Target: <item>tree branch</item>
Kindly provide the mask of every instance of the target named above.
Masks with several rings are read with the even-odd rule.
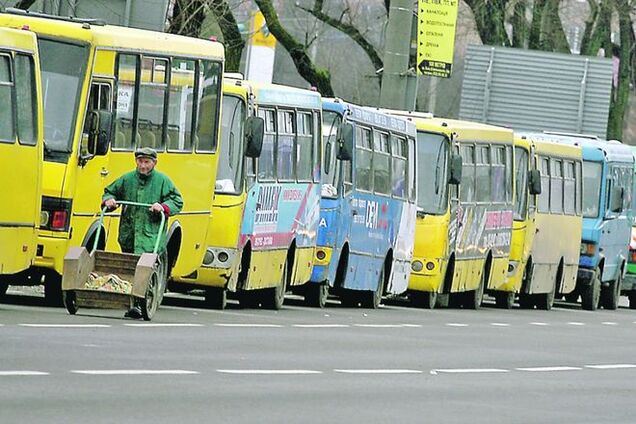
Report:
[[[27,10],[34,4],[36,0],[21,0],[17,2],[14,7],[20,9]]]
[[[242,52],[245,46],[245,42],[242,38],[237,22],[226,0],[211,0],[211,11],[217,20],[223,36],[223,40],[226,48],[226,70],[232,72],[239,71]]]

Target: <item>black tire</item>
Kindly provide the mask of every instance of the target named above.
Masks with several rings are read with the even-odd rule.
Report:
[[[480,308],[483,300],[484,293],[486,281],[486,270],[484,269],[481,276],[479,285],[476,290],[469,291],[464,293],[463,308],[468,309],[476,310]]]
[[[545,293],[539,294],[534,295],[534,301],[537,308],[536,309],[550,311],[554,303],[555,296],[556,284],[555,284],[549,293]]]
[[[619,275],[616,280],[610,282],[609,286],[601,288],[601,304],[604,309],[609,310],[617,310],[620,298],[620,293],[622,282],[622,273],[619,269]]]
[[[47,306],[60,307],[64,306],[63,303],[62,289],[61,286],[62,277],[54,272],[52,272],[46,275],[44,283],[44,287],[45,303]]]
[[[269,309],[276,310],[280,310],[284,303],[285,294],[287,289],[287,284],[289,280],[289,270],[288,261],[286,260],[284,264],[282,273],[281,277],[281,281],[274,287],[267,289],[263,292],[264,298],[263,306]]]
[[[0,298],[1,298],[5,296],[8,289],[9,284],[8,282],[0,281]]]
[[[628,295],[629,303],[629,308],[632,309],[636,309],[636,290],[631,290]]]
[[[158,271],[156,271],[151,275],[146,292],[145,297],[139,302],[141,311],[142,317],[145,321],[150,321],[154,316],[158,308],[160,299],[160,283],[159,279],[160,277]]]
[[[601,274],[599,269],[596,269],[594,273],[593,279],[589,285],[585,287],[581,290],[581,304],[583,309],[592,311],[596,310],[599,304],[600,297],[601,291]]]
[[[512,309],[514,304],[515,296],[515,292],[508,292],[500,291],[495,293],[496,306],[501,309]]]
[[[427,309],[434,309],[437,303],[438,295],[436,292],[428,292],[414,291],[410,293],[409,297],[412,305],[418,308]]]
[[[75,291],[69,290],[63,292],[63,299],[64,305],[67,311],[70,315],[74,315],[77,313],[78,309],[76,301],[76,295]]]
[[[531,295],[525,293],[521,293],[519,296],[519,304],[521,309],[533,309],[534,307],[534,301]]]
[[[367,308],[374,309],[378,309],[381,303],[384,291],[385,279],[385,268],[383,264],[378,277],[378,282],[375,290],[365,292],[363,306]]]
[[[222,287],[208,287],[205,291],[205,299],[204,301],[206,308],[218,310],[222,310],[226,308],[227,302],[227,296],[226,289]]]
[[[309,282],[306,288],[305,297],[305,303],[309,306],[320,308],[324,308],[325,307],[329,292],[329,285],[325,282],[321,283],[317,283]]]

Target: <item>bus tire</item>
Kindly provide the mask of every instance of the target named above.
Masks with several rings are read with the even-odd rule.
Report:
[[[1,298],[5,296],[8,289],[9,283],[6,281],[0,281],[0,298]]]
[[[409,296],[411,303],[415,307],[425,309],[434,309],[436,305],[438,297],[436,292],[432,292],[412,291]]]
[[[281,277],[281,280],[275,287],[267,289],[263,292],[264,298],[263,306],[268,309],[276,310],[280,310],[283,306],[285,295],[287,288],[287,284],[289,280],[289,276],[290,270],[289,261],[285,260]]]
[[[533,302],[532,296],[526,293],[520,293],[519,298],[519,304],[521,309],[533,309],[534,305],[534,300]]]
[[[65,307],[67,311],[70,315],[74,315],[77,313],[78,309],[76,301],[76,295],[75,291],[70,290],[68,291],[64,291],[63,294],[63,302]]]
[[[636,309],[636,290],[630,290],[628,294],[629,304],[629,308],[632,309]]]
[[[538,310],[545,310],[547,311],[551,309],[554,303],[555,293],[556,289],[554,285],[549,293],[544,293],[535,295],[535,304]]]
[[[380,270],[377,285],[375,291],[366,291],[364,296],[364,300],[362,304],[365,308],[375,309],[379,308],[382,300],[382,296],[384,291],[385,277],[385,266],[383,265]]]
[[[599,303],[601,291],[601,276],[600,269],[596,268],[593,279],[589,285],[585,287],[581,290],[581,304],[583,309],[593,311],[597,309]]]
[[[329,286],[327,282],[316,283],[310,282],[307,286],[305,294],[305,303],[309,306],[320,308],[325,308],[329,292]]]
[[[204,303],[206,308],[218,310],[222,310],[226,308],[227,302],[227,293],[225,288],[221,287],[208,287],[205,291],[205,298]]]
[[[483,300],[484,293],[486,281],[486,269],[484,269],[481,276],[479,285],[476,290],[469,291],[464,293],[464,299],[463,306],[465,309],[469,309],[476,310],[480,308]]]
[[[619,270],[619,274],[616,280],[610,282],[609,286],[601,288],[601,304],[604,309],[611,310],[617,310],[620,298],[620,291],[622,283],[622,271]]]
[[[495,295],[496,306],[501,309],[512,309],[514,304],[515,296],[515,292],[497,291]]]

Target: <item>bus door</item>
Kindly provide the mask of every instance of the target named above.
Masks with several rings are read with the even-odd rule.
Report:
[[[18,272],[30,265],[31,258],[35,257],[35,236],[36,220],[39,220],[39,206],[41,167],[38,140],[37,102],[35,84],[36,78],[33,58],[29,55],[17,54],[13,57],[8,53],[0,53],[0,122],[4,124],[0,126],[0,180],[3,184],[0,188],[3,205],[0,209],[0,274]]]
[[[631,204],[632,173],[630,168],[622,166],[609,165],[606,183],[607,187],[606,194],[606,204],[605,219],[603,226],[601,246],[605,256],[602,281],[611,281],[616,279],[622,262],[627,260],[627,248],[631,234],[631,222],[627,215]]]

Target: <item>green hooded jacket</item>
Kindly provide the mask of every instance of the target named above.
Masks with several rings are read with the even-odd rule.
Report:
[[[159,203],[163,206],[166,217],[179,213],[183,206],[183,200],[181,195],[167,175],[154,170],[147,176],[141,174],[134,170],[123,175],[105,188],[102,203],[111,198],[120,201],[127,201],[150,204]],[[149,253],[153,251],[161,220],[158,214],[150,211],[145,207],[128,206],[124,205],[119,227],[119,236],[118,240],[122,251],[138,254]],[[159,246],[159,254],[166,250],[166,228],[164,228]]]

